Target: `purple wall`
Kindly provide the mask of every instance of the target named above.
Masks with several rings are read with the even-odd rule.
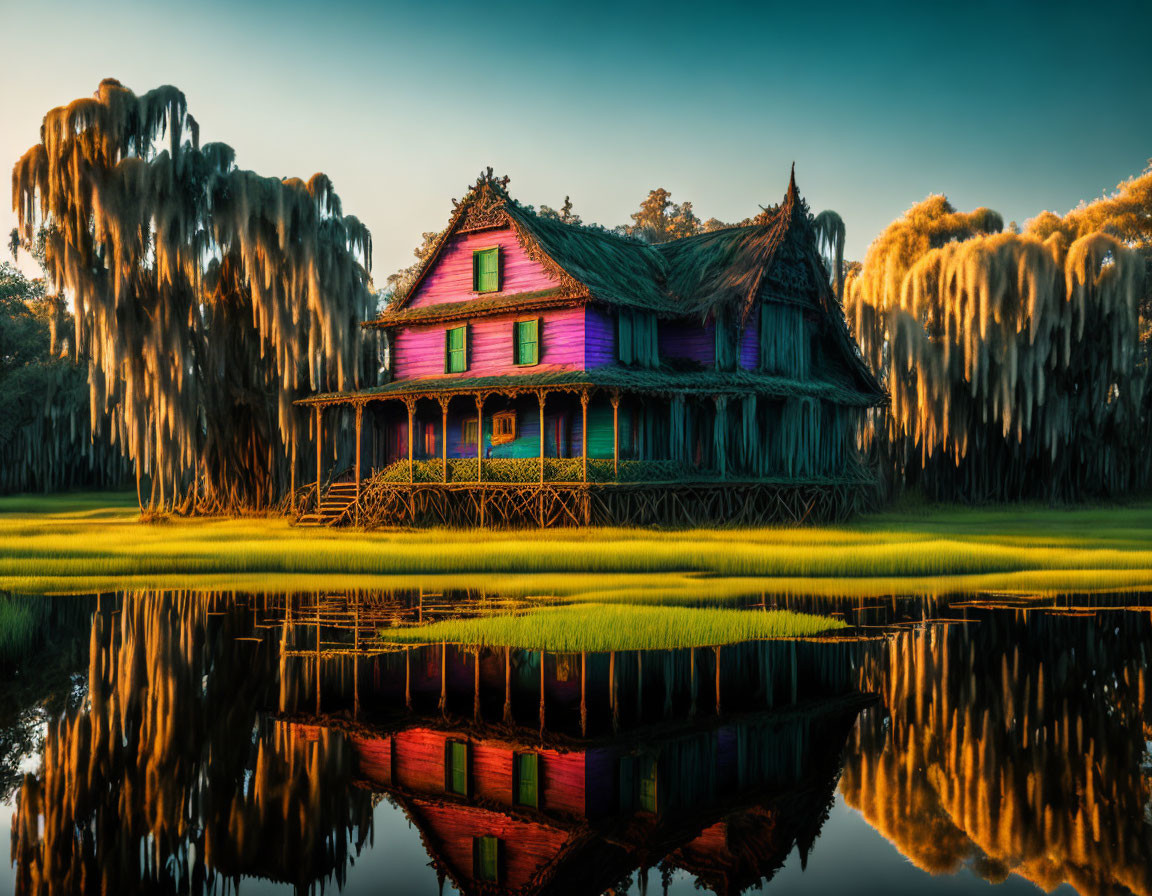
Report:
[[[750,315],[747,325],[743,332],[741,342],[739,354],[739,364],[742,369],[754,371],[758,369],[759,363],[759,307],[757,306]]]
[[[695,320],[685,321],[660,321],[658,339],[659,349],[661,358],[681,358],[695,360],[707,368],[712,368],[715,364],[714,323],[710,317],[704,326],[700,326]]]
[[[585,370],[615,364],[617,359],[616,350],[616,323],[614,317],[592,306],[587,306],[585,310],[584,356]]]
[[[557,284],[542,266],[528,257],[521,246],[513,230],[507,228],[453,235],[405,307],[415,308],[444,303],[467,301],[478,296],[473,291],[473,250],[501,246],[502,290],[498,293],[483,293],[484,298],[554,288]]]
[[[501,375],[582,369],[585,361],[584,308],[578,307],[541,312],[540,340],[541,344],[540,364],[528,367],[519,367],[513,363],[513,323],[524,315],[513,314],[479,318],[469,324],[469,367],[464,373],[451,375],[457,377]],[[397,330],[392,349],[392,371],[395,379],[445,376],[445,334],[447,330],[464,322],[451,322],[408,327]]]

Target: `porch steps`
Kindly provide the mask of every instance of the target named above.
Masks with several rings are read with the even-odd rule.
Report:
[[[296,526],[329,526],[333,525],[342,519],[354,505],[356,500],[356,486],[354,482],[337,482],[332,484],[322,497],[318,509],[303,515],[296,522]]]

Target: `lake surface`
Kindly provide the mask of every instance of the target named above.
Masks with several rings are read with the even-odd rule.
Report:
[[[777,606],[843,616],[853,627],[846,636],[677,650],[558,654],[512,648],[388,647],[378,629],[491,610],[493,599],[465,593],[221,594],[144,592],[68,598],[2,598],[21,635],[0,647],[0,827],[11,835],[11,864],[0,863],[0,893],[438,893],[771,892],[1152,894],[1152,595],[1071,595],[1034,602],[988,595],[870,600],[750,597],[747,613]]]

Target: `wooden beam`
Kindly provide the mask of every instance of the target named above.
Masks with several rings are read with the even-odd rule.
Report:
[[[540,450],[539,481],[541,485],[544,483],[545,475],[544,471],[545,465],[545,444],[544,421],[544,411],[546,396],[545,390],[539,390],[537,393],[539,408]]]
[[[295,517],[296,509],[296,477],[297,455],[296,422],[295,412],[293,411],[292,418],[290,470],[290,502],[291,514]],[[139,501],[139,478],[137,475],[137,495]]]
[[[408,476],[409,484],[414,483],[414,432],[413,434],[414,421],[415,399],[406,399],[405,403],[407,411],[407,437],[408,459]]]
[[[355,491],[356,509],[355,513],[357,524],[359,517],[359,512],[361,493],[361,435],[363,404],[358,402],[355,409],[355,436],[356,440],[355,453]]]
[[[588,412],[589,394],[586,390],[581,392],[580,398],[582,407],[582,481],[586,483],[588,480]]]
[[[320,495],[319,493],[321,481],[322,424],[321,418],[322,410],[320,405],[315,405],[315,436],[316,458],[316,478],[317,500],[317,508],[319,508]]]
[[[447,437],[448,415],[448,406],[451,399],[442,397],[439,400],[442,412],[442,461],[443,469],[442,474],[444,483],[448,482],[447,461]]]
[[[618,424],[619,412],[620,396],[618,391],[614,391],[611,396],[613,411],[613,460],[614,478],[618,480],[619,468],[619,428]]]

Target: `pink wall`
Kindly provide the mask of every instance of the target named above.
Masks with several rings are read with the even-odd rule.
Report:
[[[539,312],[542,319],[540,330],[541,347],[540,364],[529,367],[518,367],[513,362],[513,324],[521,315],[512,314],[480,318],[468,324],[470,346],[468,370],[453,377],[486,376],[582,369],[585,361],[585,308],[578,307]],[[396,331],[392,352],[392,369],[395,380],[445,375],[445,333],[447,329],[461,325],[462,321],[406,327]]]
[[[529,258],[521,246],[513,230],[506,228],[465,234],[457,234],[450,238],[433,267],[429,270],[406,306],[414,308],[444,303],[467,301],[478,296],[473,290],[473,251],[498,245],[501,249],[502,292],[481,294],[484,298],[553,288],[558,285],[541,265]]]

